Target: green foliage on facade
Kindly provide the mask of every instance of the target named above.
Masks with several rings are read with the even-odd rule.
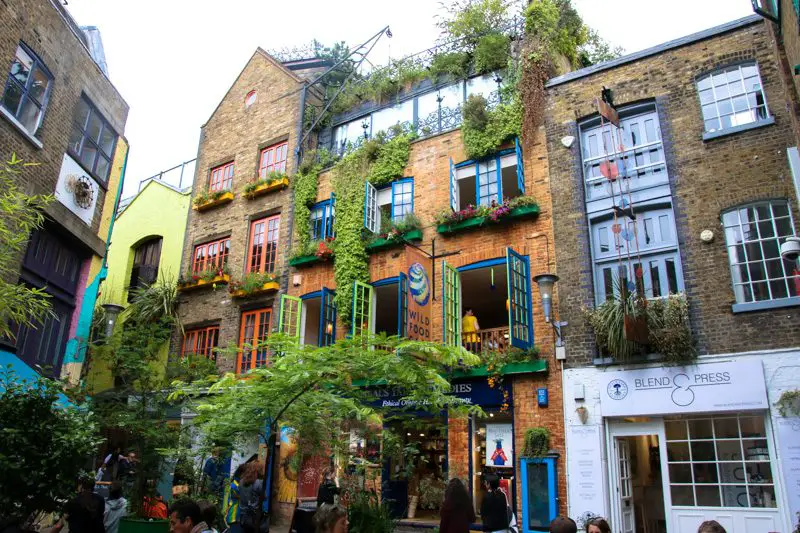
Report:
[[[550,448],[550,431],[545,427],[534,427],[528,429],[525,433],[524,442],[523,457],[532,458],[539,458],[545,456],[548,452]]]
[[[291,179],[291,185],[293,190],[295,239],[294,251],[308,249],[311,238],[310,206],[315,202],[317,194],[318,179],[322,166],[317,157],[317,153],[313,151],[307,153],[297,172]]]
[[[95,454],[101,441],[97,436],[98,427],[94,415],[86,409],[71,405],[58,405],[62,383],[40,377],[34,382],[25,382],[9,370],[0,373],[0,484],[0,523],[4,526],[21,525],[33,512],[54,512],[63,510],[63,502],[74,496],[76,481],[86,465],[86,458]]]
[[[334,264],[334,276],[337,288],[334,299],[338,315],[344,324],[349,324],[352,312],[353,294],[352,288],[355,281],[369,283],[368,256],[361,236],[364,222],[365,181],[371,165],[366,157],[365,146],[361,148],[343,157],[333,169],[333,187],[336,201],[334,225],[336,258]]]
[[[482,36],[474,50],[474,68],[477,73],[486,73],[501,70],[506,68],[510,54],[510,50],[511,40],[509,36],[501,33],[493,33]]]
[[[522,129],[523,108],[519,94],[514,90],[509,101],[505,101],[497,105],[495,109],[489,109],[486,99],[479,95],[471,95],[465,103],[463,109],[462,137],[467,155],[470,159],[479,159],[487,156],[497,151],[500,146],[521,135]]]
[[[410,146],[415,137],[413,133],[401,133],[396,127],[392,132],[393,136],[387,141],[383,131],[366,144],[376,143],[374,160],[371,164],[367,178],[370,183],[376,187],[386,185],[399,178],[403,177],[410,155]],[[369,151],[373,149],[365,146],[364,150]]]
[[[24,162],[12,154],[10,161],[3,162],[0,166],[0,244],[0,312],[0,337],[14,338],[13,324],[35,327],[51,314],[48,294],[42,289],[31,288],[18,282],[18,262],[27,245],[30,233],[42,227],[44,221],[43,208],[52,201],[52,197],[39,195],[29,196],[17,185],[18,176],[22,168],[33,164]]]

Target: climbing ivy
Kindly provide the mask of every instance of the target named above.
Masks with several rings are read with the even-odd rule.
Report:
[[[396,179],[402,177],[409,158],[411,141],[416,137],[412,132],[404,132],[396,127],[389,132],[393,135],[388,141],[382,133],[376,135],[377,151],[374,162],[371,166],[367,178],[370,183],[376,186],[386,185]]]
[[[347,326],[351,321],[353,293],[352,288],[355,281],[369,282],[368,258],[361,235],[363,224],[365,179],[369,169],[369,162],[363,147],[341,158],[333,170],[333,185],[336,202],[336,215],[334,221],[334,229],[336,237],[336,255],[334,265],[334,276],[337,289],[334,299],[338,315]]]
[[[296,234],[296,238],[294,246],[294,250],[304,250],[309,247],[311,229],[310,214],[310,207],[316,200],[318,181],[319,174],[325,161],[315,150],[306,154],[297,172],[292,178],[291,184],[294,191],[294,223]]]
[[[500,146],[512,139],[521,135],[522,127],[523,108],[519,94],[514,90],[509,101],[501,103],[493,110],[488,109],[488,104],[485,98],[479,95],[471,95],[465,103],[463,110],[462,136],[467,156],[471,159],[477,159],[485,157],[497,151]]]

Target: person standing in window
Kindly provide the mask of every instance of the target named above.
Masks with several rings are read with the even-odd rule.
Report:
[[[462,320],[462,329],[464,346],[468,350],[474,352],[479,352],[481,347],[479,336],[477,332],[481,330],[478,321],[471,308],[466,308],[464,316]]]
[[[471,524],[476,520],[475,514],[471,499],[467,490],[462,481],[457,478],[453,478],[449,482],[445,491],[445,498],[441,510],[441,516],[439,530],[440,533],[469,533]]]

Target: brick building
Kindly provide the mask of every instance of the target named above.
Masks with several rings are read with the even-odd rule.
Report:
[[[539,357],[504,367],[503,384],[491,388],[486,366],[453,378],[454,394],[481,405],[491,416],[483,420],[440,420],[448,429],[424,441],[442,478],[455,474],[465,479],[478,504],[481,497],[481,474],[489,470],[502,473],[520,517],[529,504],[547,503],[531,513],[543,522],[566,509],[560,366],[554,359],[551,328],[544,320],[536,287],[532,287],[532,276],[554,269],[544,129],[508,144],[486,160],[470,161],[465,155],[460,133],[461,105],[468,94],[479,93],[497,99],[498,82],[490,75],[434,85],[428,80],[401,94],[394,105],[365,105],[338,117],[310,141],[334,152],[397,123],[412,123],[424,136],[412,144],[404,177],[359,199],[371,205],[370,223],[415,214],[423,226],[405,236],[417,249],[378,239],[368,243],[370,283],[359,287],[360,322],[369,332],[406,335],[415,326],[407,307],[416,301],[427,320],[416,324],[432,342],[468,343],[474,351],[505,350],[511,344],[540,349]],[[316,96],[302,85],[324,66],[309,60],[280,63],[258,49],[201,131],[193,196],[195,205],[189,216],[183,253],[180,314],[187,336],[174,339],[173,352],[210,354],[212,349],[255,344],[278,329],[282,310],[286,314],[284,329],[289,328],[290,310],[299,311],[292,327],[304,344],[324,345],[350,333],[336,316],[332,295],[338,290],[354,291],[354,287],[335,287],[333,262],[318,262],[315,257],[289,259],[293,227],[292,189],[284,189],[283,174],[294,174],[300,134],[302,99]],[[437,212],[522,196],[535,199],[538,205],[522,204],[502,223],[494,225],[478,218],[463,224],[437,226],[433,219]],[[332,237],[336,205],[332,182],[333,169],[319,174],[316,203],[310,210],[311,239]],[[519,462],[527,429],[543,426],[550,431],[552,454],[542,461]],[[273,494],[277,519],[289,517],[296,496],[317,496],[315,483],[292,489],[280,476]],[[234,357],[217,357],[218,368],[240,372],[269,363],[267,351],[239,350]],[[264,289],[245,297],[225,288],[252,273],[274,273],[274,278],[261,278]],[[388,484],[398,517],[406,517],[408,484]],[[508,461],[504,467],[485,466],[487,432],[491,438],[489,457],[500,439]],[[461,320],[468,306],[473,309],[482,329],[462,338]],[[531,480],[541,472],[543,486],[529,487],[522,468],[530,469]],[[185,342],[201,333],[209,340],[202,348]],[[420,263],[416,278],[408,273],[410,263]],[[508,289],[508,268],[516,279]],[[267,189],[251,199],[253,188]],[[269,183],[253,184],[257,177],[266,178]],[[445,333],[443,315],[448,317],[449,330]]]
[[[20,327],[14,344],[2,346],[3,364],[22,361],[28,365],[16,365],[22,375],[37,367],[49,375],[64,375],[76,380],[80,374],[99,284],[105,276],[103,261],[116,203],[121,190],[128,147],[123,135],[129,107],[98,64],[102,55],[102,47],[96,27],[92,29],[91,41],[58,0],[30,0],[0,5],[0,56],[5,69],[2,98],[0,102],[0,156],[9,161],[14,153],[19,159],[40,165],[24,167],[19,175],[19,183],[27,193],[50,194],[56,198],[46,208],[47,220],[43,229],[32,234],[27,250],[20,260],[20,281],[32,287],[44,287],[50,296],[54,315],[36,328]]]
[[[614,531],[694,531],[702,520],[717,519],[729,531],[789,531],[796,521],[798,485],[796,462],[797,419],[783,418],[774,404],[800,381],[800,297],[796,263],[780,258],[780,244],[796,233],[797,199],[785,150],[797,142],[793,132],[794,108],[785,105],[785,81],[767,22],[752,16],[547,81],[546,129],[558,281],[558,319],[565,321],[566,369],[564,377],[569,515],[579,519],[594,513],[609,517]],[[646,347],[627,359],[607,346],[600,350],[585,310],[620,301],[620,292],[654,301],[670,294],[685,294],[691,336],[696,342],[697,360],[675,366]],[[617,322],[612,331],[641,339],[641,332]],[[614,108],[602,108],[602,89],[608,88]]]
[[[466,420],[431,417],[430,430],[420,432],[400,429],[398,433],[429,452],[441,476],[464,479],[479,511],[483,492],[480,482],[488,471],[498,473],[507,485],[521,523],[524,509],[547,524],[549,513],[566,512],[560,366],[555,360],[551,327],[545,322],[538,292],[531,277],[554,269],[548,174],[543,129],[498,149],[497,153],[477,162],[466,157],[459,127],[463,100],[472,94],[482,94],[492,101],[497,95],[497,82],[490,75],[434,85],[427,81],[400,96],[392,105],[370,105],[334,118],[331,132],[321,132],[319,144],[335,152],[394,123],[412,124],[421,137],[411,143],[409,160],[401,178],[381,188],[367,185],[365,227],[382,236],[389,230],[381,226],[412,213],[420,220],[420,227],[404,236],[413,247],[379,238],[366,246],[369,257],[369,283],[355,288],[354,321],[370,333],[407,336],[462,346],[480,353],[508,349],[522,324],[509,321],[519,313],[533,334],[526,339],[540,349],[539,358],[503,367],[503,383],[494,388],[488,386],[489,374],[485,365],[464,374],[452,375],[453,393],[484,408],[490,417]],[[320,263],[313,257],[295,259],[288,295],[302,302],[299,325],[302,342],[321,346],[351,332],[340,320],[331,320],[336,314],[331,296],[336,290],[354,291],[354,287],[337,287],[334,278],[335,260]],[[475,218],[451,225],[435,223],[437,213],[523,196],[535,199],[539,207],[516,209],[504,223],[475,225]],[[311,209],[312,239],[328,238],[337,207],[334,167],[319,174],[316,202]],[[544,426],[551,432],[551,456],[539,463],[520,460],[526,430]],[[405,519],[409,496],[408,481],[396,480],[391,465],[382,465],[383,489],[397,516]],[[423,321],[415,320],[407,306],[415,299],[413,263],[423,265],[431,299],[421,308]],[[486,464],[496,447],[495,432],[505,432],[512,440],[502,445],[510,459],[502,468]],[[480,332],[471,334],[461,320],[470,308],[480,324]],[[436,513],[418,511],[414,522],[437,523]],[[525,293],[524,311],[508,303],[509,295]],[[550,468],[540,479],[544,485],[535,487],[527,481]],[[508,273],[516,269],[521,269],[509,288]],[[443,424],[447,429],[437,434],[432,427]],[[314,496],[312,487],[301,496]]]

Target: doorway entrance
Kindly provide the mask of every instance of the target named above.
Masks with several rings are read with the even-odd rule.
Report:
[[[657,422],[622,421],[611,426],[609,449],[612,489],[612,529],[621,533],[667,533],[666,506],[661,456],[664,439],[662,425]]]

